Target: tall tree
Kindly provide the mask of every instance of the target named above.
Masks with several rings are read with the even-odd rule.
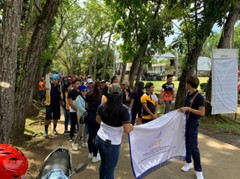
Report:
[[[224,24],[220,40],[219,41],[217,48],[232,48],[232,46],[231,44],[233,43],[231,38],[232,38],[234,31],[234,26],[236,22],[238,19],[240,11],[240,0],[237,0],[236,3],[233,3],[230,8],[228,15]],[[208,81],[206,95],[206,99],[209,101],[211,101],[211,90],[212,80],[211,76],[210,76]],[[210,115],[211,111],[211,106],[212,105],[208,104],[206,110],[206,114],[209,115]]]
[[[31,103],[32,99],[32,94],[35,81],[35,78],[39,63],[40,59],[45,47],[46,40],[49,34],[49,30],[50,30],[53,24],[53,20],[59,6],[61,0],[47,0],[36,23],[36,25],[33,33],[31,39],[25,58],[21,61],[21,65],[20,69],[22,69],[19,74],[17,87],[15,95],[15,116],[11,136],[11,141],[14,143],[21,141],[24,133],[25,124],[25,120],[27,112],[30,108]]]
[[[18,40],[20,28],[20,22],[22,7],[22,0],[12,1],[5,0],[3,4],[3,13],[2,28],[2,32],[0,42],[0,101],[0,143],[8,143],[11,129],[14,117],[13,111],[15,110],[14,105],[15,96],[14,96],[16,76],[17,62],[17,54]]]
[[[114,7],[120,18],[121,23],[117,23],[118,30],[123,40],[123,44],[134,48],[134,52],[131,58],[132,65],[130,70],[129,81],[132,88],[136,73],[137,74],[141,74],[141,71],[137,71],[139,66],[149,62],[144,60],[146,56],[151,56],[154,52],[159,51],[163,51],[165,41],[165,37],[172,33],[171,29],[172,25],[171,23],[171,19],[167,19],[163,9],[165,9],[166,1],[159,0],[157,1],[150,1],[144,0],[134,1],[122,0],[114,1],[106,0],[106,2]]]
[[[178,90],[177,94],[175,107],[177,108],[183,105],[184,96],[186,95],[186,91],[185,87],[186,79],[189,76],[193,75],[196,68],[198,58],[201,52],[203,45],[207,38],[210,34],[213,26],[216,22],[222,23],[222,19],[228,11],[230,2],[228,0],[223,2],[227,4],[224,6],[222,6],[222,1],[218,0],[194,0],[194,6],[189,5],[184,9],[188,8],[191,13],[184,15],[184,24],[185,30],[183,33],[186,37],[187,42],[186,61],[184,68],[182,69],[182,73],[180,77],[180,81]],[[187,10],[184,12],[188,12]]]

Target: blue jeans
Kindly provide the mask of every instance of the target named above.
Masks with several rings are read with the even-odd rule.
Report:
[[[104,141],[98,136],[96,136],[96,144],[99,150],[100,155],[101,159],[101,162],[99,170],[100,179],[114,179],[114,171],[117,164],[119,158],[120,146],[121,145],[113,145],[109,143]]]
[[[70,119],[70,113],[69,109],[63,108],[64,109],[64,113],[65,121],[64,120],[65,131],[68,131],[68,127]]]
[[[45,91],[43,91],[39,90],[40,101],[42,105],[44,105],[45,99]]]
[[[171,101],[164,101],[165,107],[165,109],[164,114],[168,113],[170,110],[171,105]]]

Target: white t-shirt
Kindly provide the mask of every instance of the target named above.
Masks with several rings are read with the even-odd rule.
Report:
[[[97,134],[102,140],[107,141],[105,140],[110,140],[112,145],[120,145],[122,140],[123,129],[122,125],[121,127],[113,127],[106,124],[102,122],[101,123],[100,127],[99,129],[97,133]]]

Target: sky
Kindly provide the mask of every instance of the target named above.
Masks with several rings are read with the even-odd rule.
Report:
[[[174,34],[169,36],[170,37],[166,37],[165,39],[166,41],[166,45],[172,44],[171,43],[175,37],[177,37],[179,34],[180,33],[178,27],[176,27],[180,25],[180,22],[176,21],[178,20],[173,20],[174,25],[175,23],[174,28]],[[217,24],[215,24],[212,29],[213,32],[218,32],[218,34],[221,30],[221,27],[218,27]]]

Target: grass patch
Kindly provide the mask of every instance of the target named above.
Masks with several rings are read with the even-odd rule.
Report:
[[[166,80],[162,80],[164,81],[151,81],[152,83],[154,83],[155,89],[155,91],[158,95],[160,92],[163,84],[166,83]],[[175,87],[175,91],[176,93],[179,86],[179,81],[177,81],[174,77],[173,83]],[[207,82],[209,78],[207,77],[199,77],[200,83],[201,84],[202,83],[207,83]],[[145,85],[147,82],[150,82],[150,81],[144,81],[143,81]],[[200,85],[199,85],[198,89],[201,90],[200,87]]]
[[[26,119],[24,135],[24,141],[17,145],[18,148],[23,151],[41,147],[43,145],[42,142],[44,138],[42,136],[44,128],[44,125],[41,125],[41,123],[36,123],[32,124],[32,123],[38,121],[36,120],[40,120],[33,117],[32,118],[28,118]],[[31,124],[33,125],[30,125]]]
[[[222,133],[227,133],[236,134],[240,135],[240,124],[231,123],[229,122],[225,122],[215,121],[214,124],[210,122],[209,121],[207,118],[204,118],[200,123],[200,127],[208,130],[217,132]]]

